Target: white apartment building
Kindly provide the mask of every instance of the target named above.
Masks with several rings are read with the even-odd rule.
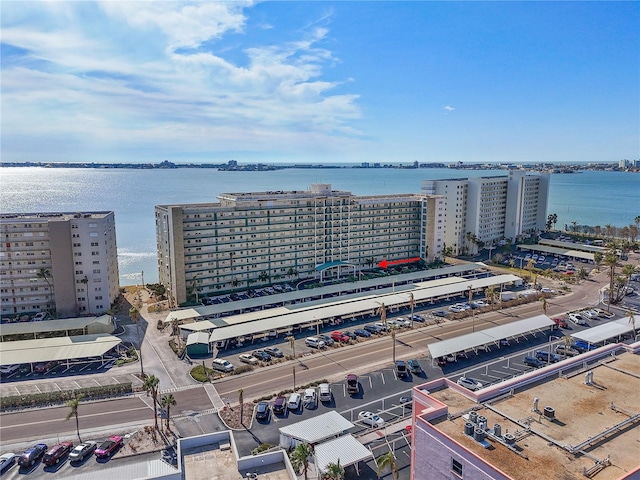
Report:
[[[0,231],[3,240],[0,249],[0,292],[2,317],[20,317],[46,311],[59,318],[88,314],[101,314],[108,310],[119,294],[119,279],[114,212],[85,212],[79,213],[17,213],[0,215]]]
[[[443,241],[443,198],[411,194],[375,196],[354,196],[350,192],[333,190],[329,184],[316,184],[306,191],[285,191],[221,194],[219,203],[155,206],[159,280],[168,290],[177,304],[182,303],[195,293],[199,295],[215,295],[219,292],[300,277],[308,278],[316,275],[319,269],[327,268],[335,274],[357,274],[360,268],[374,267],[379,261],[419,258],[429,262],[439,255]]]
[[[531,233],[544,230],[546,221],[550,175],[545,173],[535,173],[520,171],[514,171],[505,176],[499,176],[423,181],[422,186],[422,195],[442,195],[445,200],[445,246],[453,248],[453,255],[478,252],[478,241],[488,245],[504,240],[516,241]]]

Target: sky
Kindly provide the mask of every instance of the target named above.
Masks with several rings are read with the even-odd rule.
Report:
[[[543,2],[321,1],[234,2],[108,1],[4,1],[0,2],[1,52],[1,162],[128,162],[222,163],[234,159],[240,163],[457,162],[613,162],[640,157],[640,1]]]

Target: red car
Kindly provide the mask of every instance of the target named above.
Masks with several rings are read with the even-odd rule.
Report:
[[[123,438],[119,436],[111,436],[108,440],[104,441],[95,451],[96,458],[107,458],[114,454],[117,449],[121,446],[123,442]]]
[[[42,461],[45,466],[51,466],[57,464],[70,452],[73,447],[73,443],[64,441],[66,442],[61,442],[61,443],[50,448],[45,454]]]
[[[558,327],[563,328],[568,328],[568,324],[567,323],[563,318],[558,317],[552,319],[553,321]]]
[[[348,343],[350,340],[349,336],[342,333],[343,332],[337,331],[335,331],[331,333],[330,337],[335,341],[339,342]]]

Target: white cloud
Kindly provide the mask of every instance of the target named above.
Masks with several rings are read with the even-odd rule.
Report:
[[[455,108],[449,105],[447,105],[443,108],[446,112],[450,112],[455,110]]]
[[[79,2],[29,4],[29,16],[20,11],[19,5],[13,5],[10,14],[3,16],[3,42],[18,49],[3,58],[2,132],[4,161],[12,161],[12,146],[28,136],[36,139],[30,160],[37,160],[53,145],[59,146],[68,139],[68,155],[86,155],[85,149],[137,151],[191,152],[196,153],[238,150],[253,151],[303,148],[342,149],[361,142],[360,134],[351,123],[360,116],[356,94],[339,94],[334,91],[340,84],[324,78],[325,70],[335,59],[330,51],[319,46],[328,33],[327,28],[313,26],[296,41],[247,47],[240,53],[248,60],[243,64],[235,62],[232,56],[221,57],[210,46],[229,33],[242,33],[246,27],[246,11],[252,2],[175,3],[171,2],[106,2],[98,4]]]

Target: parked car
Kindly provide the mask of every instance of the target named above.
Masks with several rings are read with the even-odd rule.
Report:
[[[389,331],[391,328],[391,326],[388,321],[385,325],[385,322],[377,322],[373,325],[379,328],[380,333]]]
[[[384,330],[383,328],[379,327],[376,325],[371,324],[367,324],[362,328],[367,331],[371,334],[379,334],[383,332]]]
[[[523,358],[523,362],[524,364],[535,368],[539,368],[544,366],[547,364],[535,357],[527,356]]]
[[[395,366],[396,374],[398,378],[408,378],[409,374],[406,363],[405,362],[401,360],[397,360]]]
[[[459,305],[453,305],[449,307],[449,311],[456,313],[464,312],[465,310],[465,308],[463,306]]]
[[[318,386],[319,390],[319,400],[322,402],[331,402],[332,398],[331,387],[330,389],[330,384],[326,383],[323,383]]]
[[[557,317],[552,319],[553,321],[558,327],[563,328],[568,328],[568,324],[564,319],[560,317]]]
[[[97,442],[93,441],[87,441],[78,445],[70,452],[69,457],[70,462],[80,462],[84,460],[87,456],[92,455],[97,447]]]
[[[578,340],[571,346],[575,349],[582,353],[598,348],[598,347],[583,340]]]
[[[475,379],[468,377],[461,377],[457,380],[457,384],[466,388],[472,391],[475,391],[480,389],[483,388],[483,384],[479,381]]]
[[[353,374],[348,374],[346,378],[347,384],[347,393],[352,394],[357,394],[359,391],[359,384],[357,375]]]
[[[604,310],[597,308],[592,309],[595,311],[596,311],[601,318],[611,318],[615,317],[615,314],[611,312],[608,312]]]
[[[289,399],[288,397],[287,408],[290,410],[300,410],[302,405],[301,400],[301,395],[295,392],[290,394]]]
[[[419,363],[416,359],[410,359],[407,361],[407,365],[411,373],[418,375],[422,374],[424,372],[423,371]]]
[[[259,360],[254,356],[248,353],[243,354],[239,355],[239,359],[240,361],[251,365],[255,365],[259,363]]]
[[[539,350],[535,352],[535,357],[542,361],[546,363],[555,363],[561,360],[562,360],[562,358],[555,354],[544,350]]]
[[[415,322],[424,323],[425,321],[424,317],[423,317],[420,315],[415,315],[415,314],[412,316],[410,316],[410,320],[412,320]]]
[[[447,365],[447,361],[445,357],[442,356],[437,358],[437,362],[438,366],[442,367]]]
[[[6,365],[0,366],[0,374],[5,375],[10,375],[16,372],[20,369],[20,364],[14,364],[12,365]]]
[[[52,447],[44,454],[43,459],[43,464],[46,466],[52,466],[59,463],[73,448],[73,444],[66,441]]]
[[[317,337],[319,340],[324,342],[326,346],[333,346],[335,343],[334,339],[327,335],[318,335]]]
[[[39,363],[35,365],[34,370],[37,373],[44,373],[48,372],[54,368],[58,365],[58,362],[54,361],[48,361],[50,362],[45,362]]]
[[[305,340],[305,345],[310,347],[313,348],[321,349],[325,347],[326,345],[324,341],[317,337],[307,337]]]
[[[586,319],[581,315],[576,313],[570,313],[569,315],[569,319],[574,323],[577,325],[587,325]]]
[[[252,352],[252,355],[256,358],[261,361],[267,362],[271,361],[271,356],[263,350],[257,350]]]
[[[282,358],[284,357],[284,353],[277,347],[265,347],[263,351],[272,357],[278,358]]]
[[[411,409],[412,407],[412,396],[410,393],[409,395],[401,396],[399,399],[399,403],[404,406],[403,407]]]
[[[110,437],[99,446],[95,450],[95,456],[98,458],[107,458],[113,455],[122,444],[124,439],[120,436],[115,435]]]
[[[286,413],[287,407],[287,399],[283,396],[279,396],[274,400],[273,407],[273,412],[279,414],[283,415]]]
[[[32,466],[37,463],[41,459],[48,448],[47,444],[40,443],[29,448],[22,453],[18,460],[18,465],[21,467],[28,468]]]
[[[358,336],[354,333],[350,331],[346,330],[342,331],[342,333],[343,335],[348,337],[350,339],[355,340],[357,337]]]
[[[304,406],[307,408],[315,408],[317,405],[317,397],[316,390],[313,388],[309,388],[304,391],[303,402]]]
[[[367,338],[371,337],[371,333],[368,331],[364,329],[355,329],[354,332],[355,335],[359,337]]]
[[[334,341],[346,343],[350,341],[350,337],[346,335],[339,331],[333,331],[330,336]]]
[[[580,314],[589,319],[598,319],[599,317],[599,313],[593,310],[586,310],[581,312],[582,313]]]
[[[256,407],[256,412],[255,416],[257,420],[268,420],[270,411],[270,408],[268,403],[263,401],[264,402],[259,402]]]
[[[447,317],[448,315],[448,313],[446,311],[442,310],[435,310],[430,313],[433,315],[439,317]]]
[[[372,427],[379,428],[383,426],[385,422],[382,418],[375,414],[369,411],[361,411],[358,415],[358,419],[363,423],[368,425]]]
[[[571,357],[579,355],[581,353],[576,349],[571,347],[564,344],[558,344],[555,349],[555,353],[559,355],[560,356],[564,356]]]
[[[217,358],[212,361],[212,368],[219,371],[226,372],[230,372],[234,370],[234,365],[227,360]]]
[[[13,453],[8,452],[1,455],[0,456],[0,473],[4,472],[6,470],[16,463],[16,455]]]

